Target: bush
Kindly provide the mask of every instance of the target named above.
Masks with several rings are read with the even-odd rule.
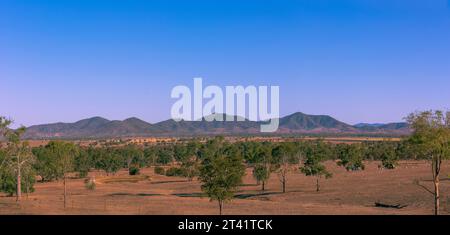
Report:
[[[86,178],[88,175],[88,171],[82,170],[83,171],[79,171],[78,174],[78,178]]]
[[[168,176],[180,176],[185,177],[185,175],[186,175],[184,170],[180,168],[174,167],[172,167],[167,170],[165,175]]]
[[[365,165],[363,163],[363,150],[361,145],[359,144],[339,144],[337,147],[337,152],[339,160],[337,163],[339,166],[343,166],[348,171],[354,171],[363,170],[365,169]]]
[[[165,175],[165,169],[162,167],[157,166],[157,167],[154,168],[154,173],[160,175]]]
[[[129,168],[129,175],[139,175],[140,173],[140,169],[137,167],[133,166]]]
[[[7,196],[12,196],[16,194],[17,186],[17,178],[14,172],[12,171],[4,169],[0,171],[0,192],[3,192],[7,194]],[[30,193],[34,192],[34,188],[35,178],[34,172],[27,171],[23,171],[22,174],[21,183],[21,187],[22,193]]]
[[[385,169],[395,169],[397,165],[397,161],[398,159],[395,153],[392,152],[394,151],[389,152],[387,151],[382,154],[382,167]]]
[[[85,185],[86,189],[91,190],[95,190],[96,188],[96,184],[94,179],[86,179],[85,181]]]

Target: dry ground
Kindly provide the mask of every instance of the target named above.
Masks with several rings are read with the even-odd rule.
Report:
[[[315,192],[315,178],[302,175],[298,171],[292,173],[288,176],[287,193],[280,193],[281,187],[277,174],[272,175],[266,191],[262,192],[251,175],[251,169],[247,169],[244,184],[237,193],[236,198],[224,206],[224,214],[433,214],[433,196],[422,187],[432,188],[430,167],[426,162],[416,161],[401,162],[400,168],[393,170],[378,170],[378,162],[366,162],[366,171],[354,172],[347,172],[333,162],[326,162],[327,166],[334,175],[332,179],[321,179],[321,192]],[[183,178],[155,175],[152,168],[142,170],[142,175],[128,181],[127,171],[122,171],[112,178],[104,176],[99,172],[90,173],[96,175],[97,185],[96,190],[90,191],[85,188],[83,179],[71,179],[68,184],[69,193],[68,202],[68,208],[63,209],[63,186],[61,182],[37,183],[35,192],[24,198],[20,204],[16,203],[14,198],[0,195],[0,214],[186,214],[218,214],[218,207],[216,202],[210,202],[208,198],[202,195],[199,182],[195,180],[190,182]],[[450,181],[448,177],[450,170],[450,162],[443,162],[441,193],[442,214],[450,214]],[[373,206],[376,201],[386,203],[407,205],[403,209],[380,208]],[[423,187],[414,183],[415,179],[420,179]]]

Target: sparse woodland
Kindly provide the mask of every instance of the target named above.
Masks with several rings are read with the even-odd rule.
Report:
[[[194,139],[181,143],[168,144],[164,143],[146,146],[132,144],[80,146],[71,142],[55,140],[44,146],[31,148],[21,137],[26,128],[10,129],[11,121],[5,118],[0,117],[0,136],[2,141],[0,151],[0,190],[10,196],[15,196],[19,204],[24,194],[33,193],[35,183],[52,181],[62,181],[61,192],[64,196],[64,207],[66,203],[66,197],[70,197],[70,175],[85,179],[89,172],[95,170],[103,171],[107,175],[113,175],[121,169],[128,169],[130,175],[138,175],[141,168],[155,167],[155,173],[170,176],[179,176],[201,182],[203,192],[212,200],[216,201],[221,214],[226,202],[232,200],[242,181],[246,167],[252,168],[255,183],[261,185],[261,191],[265,190],[266,183],[272,173],[276,173],[280,183],[279,188],[282,193],[289,192],[289,175],[293,173],[301,173],[308,177],[316,177],[316,191],[320,194],[321,187],[320,182],[332,176],[322,162],[331,160],[348,171],[364,171],[364,161],[380,161],[379,169],[396,170],[398,160],[413,159],[429,160],[434,187],[431,191],[434,195],[435,215],[439,214],[440,204],[439,182],[441,177],[450,172],[441,172],[443,161],[450,158],[450,117],[449,113],[427,111],[410,115],[407,119],[413,130],[413,134],[398,141],[369,141],[353,143],[331,143],[320,139],[291,142],[258,142],[254,141],[228,142],[222,137],[211,138],[206,142]],[[95,190],[95,180],[87,180],[87,187]]]

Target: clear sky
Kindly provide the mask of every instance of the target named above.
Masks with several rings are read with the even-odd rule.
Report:
[[[175,100],[170,98],[171,88],[177,85],[192,85],[194,77],[203,77],[205,85],[280,85],[281,115],[300,111],[311,114],[327,114],[347,123],[401,121],[409,112],[426,109],[450,109],[450,5],[448,0],[388,0],[330,1],[320,0],[300,1],[228,0],[220,1],[172,0],[150,1],[80,0],[74,1],[0,0],[0,114],[14,118],[17,124],[30,125],[60,121],[69,122],[93,116],[102,116],[109,119],[122,119],[134,116],[152,123],[170,118],[170,108]]]

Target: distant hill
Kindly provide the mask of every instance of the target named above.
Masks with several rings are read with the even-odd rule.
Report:
[[[212,114],[219,118],[221,115],[224,121],[216,121],[208,122],[203,117],[201,121],[183,121],[177,122],[171,119],[157,123],[151,124],[134,117],[126,119],[122,121],[116,120],[110,120],[100,117],[95,117],[86,119],[73,123],[58,123],[29,126],[23,138],[29,139],[50,139],[59,138],[63,139],[94,138],[128,137],[165,136],[217,135],[222,134],[231,135],[252,134],[256,135],[265,133],[259,133],[260,125],[265,122],[244,120],[245,121],[237,121],[237,116],[227,116],[224,114]],[[369,134],[404,135],[410,132],[407,123],[369,124],[358,124],[353,126],[337,120],[331,116],[325,115],[310,115],[299,112],[280,118],[278,131],[273,134]],[[226,121],[227,117],[235,121]]]
[[[386,124],[380,123],[360,123],[353,125],[353,126],[357,128],[372,127],[378,127]]]
[[[378,124],[380,123],[374,124],[368,124],[362,123],[354,125],[357,129],[363,132],[373,132],[380,133],[389,132],[393,132],[393,131],[400,134],[407,134],[410,132],[410,128],[406,122],[396,122],[398,123]]]
[[[280,124],[279,128],[281,132],[288,132],[292,133],[301,132],[330,132],[334,133],[339,132],[355,132],[357,131],[355,127],[339,121],[327,115],[310,115],[299,112],[292,114],[287,116],[280,119]]]

